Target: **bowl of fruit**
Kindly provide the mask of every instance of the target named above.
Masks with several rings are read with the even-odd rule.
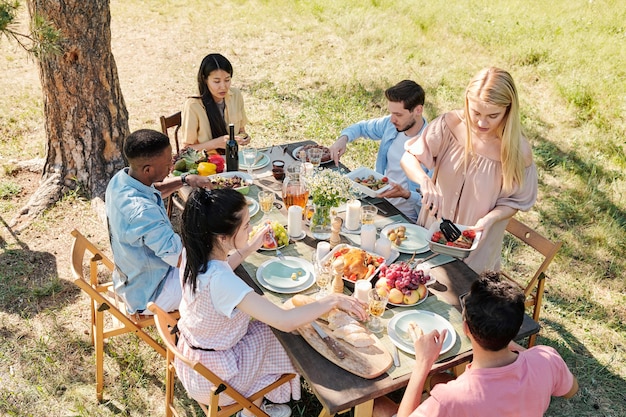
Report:
[[[399,262],[388,265],[383,265],[379,272],[378,279],[374,287],[380,292],[387,292],[389,296],[388,300],[389,304],[402,307],[418,305],[427,299],[428,293],[427,284],[434,282],[427,271],[419,267],[413,268],[406,262]]]
[[[263,238],[263,244],[260,250],[271,250],[280,249],[288,245],[289,239],[285,227],[277,221],[272,221],[268,220],[259,224],[254,227],[250,235],[250,239],[256,235],[260,230],[264,228],[266,224],[270,224],[272,226]]]
[[[249,174],[237,171],[233,171],[229,172],[224,172],[216,175],[212,175],[208,177],[211,181],[212,185],[214,189],[220,189],[231,188],[236,190],[245,195],[249,194],[250,185],[253,185],[253,179]]]
[[[430,238],[429,243],[430,250],[435,253],[448,255],[456,258],[463,259],[469,256],[473,250],[475,250],[481,238],[482,232],[474,230],[467,226],[456,224],[455,225],[461,232],[459,238],[452,242],[448,241],[440,229],[441,220],[433,223],[429,229],[429,234]]]

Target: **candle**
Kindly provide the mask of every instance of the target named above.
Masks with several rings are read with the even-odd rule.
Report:
[[[375,252],[380,255],[386,259],[390,258],[391,250],[391,244],[390,240],[386,237],[382,236],[376,241],[375,246]]]
[[[326,241],[320,241],[317,245],[316,252],[317,260],[320,261],[330,252],[330,243]]]
[[[314,168],[313,164],[309,162],[306,162],[302,164],[302,173],[307,176],[309,177],[313,175],[314,173]]]
[[[361,201],[353,199],[346,202],[346,215],[344,227],[348,230],[355,230],[359,228],[360,218],[360,213]]]
[[[299,206],[293,205],[288,208],[288,222],[287,226],[289,235],[291,237],[300,237],[302,234],[302,208]]]
[[[376,229],[375,225],[371,224],[365,224],[367,225],[362,225],[361,230],[361,248],[366,251],[372,252],[375,248],[376,236]]]
[[[368,293],[372,288],[371,282],[368,280],[359,280],[355,283],[353,296],[357,299],[366,304],[368,303]]]

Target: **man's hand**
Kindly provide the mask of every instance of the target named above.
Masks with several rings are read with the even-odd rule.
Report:
[[[398,197],[406,199],[410,199],[411,195],[410,191],[399,184],[390,182],[390,188],[378,194],[378,197],[383,198],[394,198]]]
[[[445,339],[447,334],[447,329],[444,329],[441,333],[436,329],[431,332],[426,334],[417,335],[414,341],[415,357],[420,358],[431,366],[436,361],[439,356]]]
[[[186,180],[186,181],[189,186],[208,189],[212,189],[212,185],[211,181],[208,177],[197,175],[187,175]]]
[[[346,152],[348,137],[343,135],[336,140],[334,144],[329,147],[330,152],[332,157],[337,167],[339,164],[339,160],[342,155]]]

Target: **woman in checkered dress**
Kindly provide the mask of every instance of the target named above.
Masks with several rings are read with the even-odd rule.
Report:
[[[276,380],[284,373],[295,373],[295,369],[283,348],[272,332],[270,326],[285,332],[290,332],[334,308],[339,308],[364,320],[367,316],[363,305],[355,299],[341,294],[332,294],[311,304],[286,311],[256,293],[232,271],[245,257],[260,248],[266,229],[248,242],[250,230],[250,217],[244,195],[232,190],[212,190],[196,189],[189,198],[183,215],[182,236],[185,249],[181,268],[183,291],[178,327],[181,335],[178,346],[186,357],[201,362],[246,397]],[[202,403],[209,403],[211,384],[184,364],[176,361],[177,374],[191,397]],[[267,399],[277,404],[300,398],[300,382],[298,377],[267,394]],[[220,406],[234,402],[229,398],[221,395]]]

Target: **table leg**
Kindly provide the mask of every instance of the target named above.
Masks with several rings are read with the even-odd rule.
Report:
[[[374,400],[370,400],[355,406],[354,411],[354,417],[372,417],[373,413],[374,404]]]

